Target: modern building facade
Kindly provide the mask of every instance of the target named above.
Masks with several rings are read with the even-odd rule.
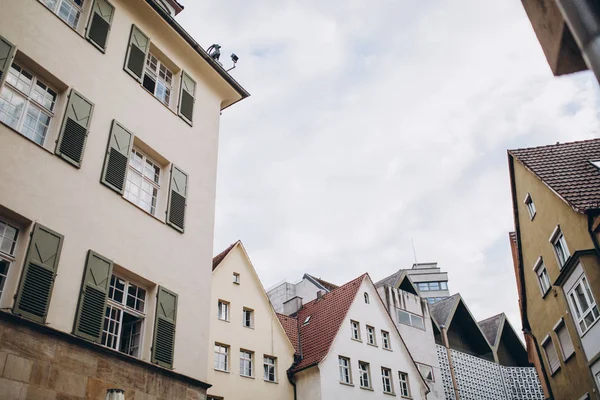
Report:
[[[104,399],[107,388],[124,388],[132,397],[203,398],[207,389],[209,328],[204,321],[209,313],[218,135],[220,112],[249,94],[178,25],[173,16],[183,8],[175,0],[0,0],[0,172],[0,291],[0,362],[3,366],[0,389],[2,399],[43,398]]]
[[[600,272],[598,239],[600,192],[600,139],[508,151],[514,217],[516,233],[511,236],[520,300],[523,329],[527,336],[531,355],[539,357],[538,367],[547,387],[548,397],[556,399],[569,398],[598,399],[600,380],[600,314],[597,301],[600,296]]]
[[[293,364],[295,351],[270,303],[265,291],[242,243],[238,241],[214,258],[211,290],[210,333],[210,343],[214,347],[208,358],[209,367],[208,380],[213,385],[208,392],[208,400],[224,400],[265,399],[294,400],[293,388],[288,380],[287,371]]]
[[[321,279],[305,273],[303,277],[299,282],[295,283],[283,282],[270,289],[267,293],[272,304],[276,312],[286,314],[290,313],[285,311],[289,308],[294,309],[293,303],[300,301],[306,303],[316,299],[319,293],[323,294],[335,289],[337,286]]]
[[[400,398],[425,399],[429,391],[428,387],[394,323],[387,312],[368,274],[364,274],[350,282],[305,304],[292,316],[279,315],[290,339],[296,345],[296,361],[290,370],[292,379],[297,387],[297,400],[344,399],[386,399],[391,395]]]

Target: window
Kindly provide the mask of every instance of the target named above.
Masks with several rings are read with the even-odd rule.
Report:
[[[558,339],[559,345],[563,358],[565,361],[573,354],[575,350],[566,326],[564,320],[561,318],[557,325],[555,326],[554,330]]]
[[[550,240],[554,248],[558,263],[560,268],[562,269],[570,255],[566,242],[565,238],[562,232],[559,227],[557,227]]]
[[[532,220],[536,214],[536,209],[530,194],[528,192],[527,194],[524,201],[524,202],[528,211],[531,220]]]
[[[170,106],[173,74],[158,58],[151,53],[149,53],[146,59],[146,64],[143,82],[143,86],[165,105]]]
[[[359,323],[355,321],[351,321],[351,327],[352,335],[352,339],[360,341],[361,340],[360,335],[360,327]]]
[[[13,258],[18,236],[18,229],[5,222],[0,219],[0,300],[1,298],[11,262]]]
[[[422,377],[427,381],[434,382],[434,378],[433,369],[431,366],[424,364],[416,363],[420,373],[421,373]]]
[[[389,334],[387,331],[383,331],[382,329],[381,333],[382,337],[382,344],[384,349],[386,349],[390,350],[391,348]]]
[[[365,291],[364,296],[364,300],[366,304],[369,304],[370,303],[369,298],[368,292],[367,294]]]
[[[13,62],[6,78],[6,83],[0,91],[0,121],[11,127],[39,145],[43,145],[49,128],[57,98],[57,92],[40,80],[34,75]]]
[[[367,325],[366,329],[367,331],[367,340],[368,344],[372,345],[376,345],[375,330],[376,329],[372,327]]]
[[[159,165],[137,149],[133,148],[131,152],[124,197],[131,202],[151,214],[155,215],[158,194],[160,187],[160,175],[161,169]]]
[[[244,308],[243,311],[243,326],[245,327],[252,328],[253,326],[253,321],[254,311],[250,309]]]
[[[415,327],[420,329],[425,330],[424,322],[422,317],[416,315],[399,309],[397,310],[398,319],[399,323]]]
[[[229,346],[221,344],[215,343],[214,348],[214,369],[222,371],[229,371]]]
[[[542,343],[542,347],[546,357],[551,373],[554,374],[560,367],[560,362],[552,339],[549,334]]]
[[[253,377],[253,353],[249,351],[244,350],[240,350],[240,376]]]
[[[304,321],[303,324],[303,326],[305,326],[309,324],[310,322],[311,316],[307,316]]]
[[[543,259],[540,257],[536,263],[534,270],[537,276],[538,282],[543,296],[551,289],[551,284],[547,270],[543,262]]]
[[[383,367],[381,369],[382,374],[383,392],[386,393],[393,394],[393,384],[391,376],[392,376],[391,371],[390,369]]]
[[[351,374],[350,367],[350,359],[345,357],[339,356],[339,366],[340,378],[340,382],[346,384],[352,384]]]
[[[600,373],[599,371],[596,375],[596,378],[598,386],[600,386]]]
[[[60,17],[64,21],[70,26],[74,29],[76,29],[81,16],[84,0],[41,0],[49,9]]]
[[[583,275],[571,290],[568,295],[570,305],[581,335],[585,334],[590,327],[599,319],[600,314],[594,298],[592,294],[585,275]]]
[[[233,283],[238,284],[240,284],[240,274],[238,273],[233,273]]]
[[[400,391],[400,395],[403,397],[410,397],[410,388],[409,383],[408,374],[407,374],[403,372],[399,372]]]
[[[132,356],[139,357],[142,355],[140,350],[145,314],[146,290],[126,280],[112,274],[110,283],[108,299],[105,316],[102,338],[102,344],[108,347]]]
[[[229,320],[229,303],[219,300],[218,305],[218,317],[220,320],[227,321]]]
[[[417,283],[417,287],[420,292],[433,291],[447,290],[448,289],[446,281],[435,281],[433,282],[421,282]]]
[[[270,382],[276,382],[276,359],[273,357],[268,356],[264,356],[264,380]]]
[[[371,388],[370,371],[370,367],[369,363],[359,361],[359,366],[360,386],[363,388]]]

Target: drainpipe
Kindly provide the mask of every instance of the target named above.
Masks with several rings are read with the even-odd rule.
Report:
[[[589,68],[595,75],[600,83],[600,6],[597,0],[555,0],[564,18],[581,50],[583,57]]]
[[[441,334],[443,343],[446,348],[449,365],[450,373],[452,381],[453,389],[455,396],[455,400],[460,400],[459,391],[457,384],[451,353],[446,327],[444,325],[440,325]]]
[[[542,354],[539,347],[537,338],[533,334],[528,328],[524,328],[523,331],[525,335],[531,336],[535,345],[536,353],[542,372],[544,381],[548,390],[549,396],[547,400],[554,400],[554,398],[552,390],[547,373],[541,355]]]
[[[296,363],[294,362],[292,366],[286,371],[287,377],[288,380],[293,387],[294,399],[295,400],[297,400],[297,390],[296,383],[293,377],[293,373],[292,370]]]

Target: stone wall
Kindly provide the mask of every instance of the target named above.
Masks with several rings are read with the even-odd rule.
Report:
[[[205,400],[207,384],[197,380],[94,344],[45,326],[38,325],[5,312],[0,312],[0,400],[104,400],[108,388],[124,388],[126,400]]]

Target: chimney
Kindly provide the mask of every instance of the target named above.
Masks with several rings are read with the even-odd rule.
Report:
[[[318,290],[317,293],[317,298],[318,300],[322,298],[321,297],[325,294],[325,291],[323,290]]]
[[[295,316],[302,308],[302,298],[297,296],[295,296],[283,303],[283,314],[290,316]]]

